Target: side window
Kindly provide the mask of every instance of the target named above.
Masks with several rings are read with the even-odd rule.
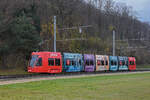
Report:
[[[72,66],[75,66],[76,64],[76,62],[74,61],[72,61]]]
[[[113,61],[111,61],[111,65],[114,65]]]
[[[72,65],[70,63],[70,60],[66,60],[66,65],[68,66]]]
[[[122,61],[120,61],[119,65],[121,66],[122,65]]]
[[[130,65],[132,65],[132,61],[130,61]]]
[[[101,64],[102,65],[104,65],[104,61],[102,59]]]
[[[117,65],[117,63],[118,62],[114,61],[114,65]]]
[[[93,60],[90,60],[90,65],[94,65],[94,64]]]
[[[126,61],[126,66],[128,66],[128,61]]]
[[[130,61],[130,65],[135,65],[134,61]]]
[[[105,61],[105,65],[108,65],[108,61]]]
[[[81,65],[81,58],[79,61],[79,65]]]
[[[112,60],[111,63],[111,65],[117,65],[117,62]]]
[[[122,65],[125,65],[125,61],[122,61]]]
[[[60,59],[55,59],[55,64],[56,66],[60,66]]]
[[[54,59],[50,58],[48,60],[48,65],[50,66],[54,66]]]
[[[42,66],[42,58],[39,58],[36,64],[36,66]]]
[[[101,64],[100,60],[97,60],[97,65],[99,66]]]
[[[133,60],[133,65],[135,65],[135,62]]]
[[[88,61],[87,59],[85,64],[88,66],[90,65],[89,59]]]

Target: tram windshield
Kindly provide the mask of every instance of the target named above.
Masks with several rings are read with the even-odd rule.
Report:
[[[38,58],[38,55],[33,55],[30,62],[30,66],[33,67],[34,67],[34,65]]]

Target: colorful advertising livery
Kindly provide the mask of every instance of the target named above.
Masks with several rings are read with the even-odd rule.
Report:
[[[97,55],[88,54],[70,53],[65,53],[61,54],[60,52],[33,52],[31,55],[31,57],[28,68],[28,72],[35,73],[61,73],[62,71],[65,72],[84,72],[103,71],[110,71],[127,70],[136,70],[136,61],[135,57],[129,57],[115,56]]]

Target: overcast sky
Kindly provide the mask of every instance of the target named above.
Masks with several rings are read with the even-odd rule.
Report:
[[[128,5],[133,7],[133,10],[137,12],[137,16],[141,21],[148,22],[150,23],[150,0],[115,0],[113,1],[117,1],[125,3]]]

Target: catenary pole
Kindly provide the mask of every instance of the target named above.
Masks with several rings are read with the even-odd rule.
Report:
[[[113,56],[115,56],[115,30],[113,30]]]
[[[54,16],[54,52],[56,52],[56,16]]]

